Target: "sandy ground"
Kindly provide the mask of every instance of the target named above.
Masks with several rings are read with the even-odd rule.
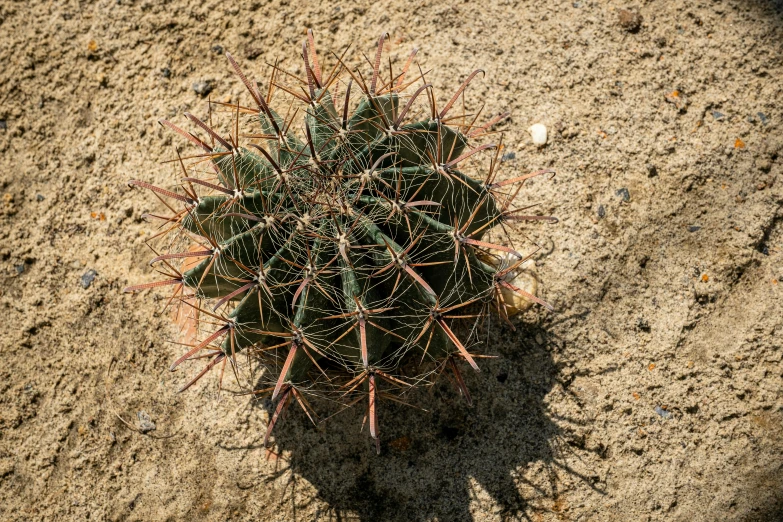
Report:
[[[293,1],[213,2],[20,2],[0,1],[0,325],[5,336],[0,351],[0,520],[728,520],[782,520],[783,504],[783,157],[783,4],[761,0],[601,2],[591,0],[448,2],[337,2],[321,7]],[[300,412],[288,417],[269,456],[261,446],[270,404],[224,393],[218,401],[216,379],[207,379],[185,395],[175,394],[196,368],[170,373],[167,365],[181,353],[159,296],[121,294],[122,287],[152,280],[144,241],[155,230],[139,216],[162,208],[148,193],[124,185],[131,177],[169,185],[177,173],[166,164],[177,141],[155,123],[163,117],[184,125],[183,111],[206,114],[206,102],[191,86],[207,80],[217,100],[243,93],[219,49],[232,50],[249,71],[265,77],[269,61],[295,58],[306,27],[315,28],[320,48],[339,50],[349,43],[369,54],[381,30],[390,32],[389,55],[400,61],[414,45],[438,92],[445,97],[477,66],[488,73],[468,91],[492,112],[510,109],[514,117],[502,126],[508,150],[516,155],[503,166],[504,178],[551,166],[559,174],[527,184],[523,197],[561,219],[559,224],[518,227],[517,241],[527,237],[543,247],[536,257],[544,296],[558,312],[532,311],[520,319],[517,333],[498,327],[490,332],[482,373],[466,377],[477,405],[469,410],[447,382],[417,397],[426,412],[395,404],[384,408],[381,420],[383,455],[375,456],[356,410],[314,428]],[[550,128],[550,143],[538,150],[525,130],[538,121]],[[148,415],[156,430],[141,434],[139,411]],[[631,6],[643,17],[619,12]]]

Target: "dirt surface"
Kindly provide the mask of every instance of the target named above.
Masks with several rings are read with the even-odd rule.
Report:
[[[83,2],[5,2],[0,5],[0,319],[5,338],[0,348],[0,520],[16,520],[781,520],[783,481],[783,125],[783,4],[761,0],[608,2],[586,0],[519,2],[492,0],[478,3],[338,2],[322,7],[296,2]],[[132,177],[170,187],[178,173],[167,161],[181,141],[155,123],[163,117],[185,126],[184,111],[205,115],[208,103],[192,86],[207,81],[218,101],[244,95],[220,50],[231,50],[248,71],[264,79],[276,57],[293,65],[306,27],[313,27],[321,50],[354,46],[353,63],[371,51],[382,30],[391,33],[387,51],[398,66],[413,46],[437,91],[445,99],[476,66],[487,73],[468,90],[468,99],[494,114],[508,108],[514,116],[501,126],[509,152],[500,175],[505,179],[540,168],[557,168],[557,177],[526,184],[522,197],[561,222],[518,227],[513,233],[519,248],[543,247],[535,257],[545,297],[558,311],[532,310],[519,320],[517,333],[497,325],[489,333],[482,373],[466,377],[476,405],[469,410],[448,381],[416,397],[426,412],[394,404],[384,405],[381,418],[382,454],[376,457],[366,433],[359,433],[361,411],[351,411],[313,428],[299,410],[286,419],[269,454],[261,447],[270,403],[224,393],[218,400],[216,379],[208,378],[184,395],[175,390],[196,372],[195,364],[170,374],[168,364],[181,353],[162,300],[165,293],[121,294],[122,287],[153,280],[144,243],[155,230],[140,215],[164,209],[149,193],[125,186]],[[525,130],[535,122],[549,128],[549,144],[537,149]]]

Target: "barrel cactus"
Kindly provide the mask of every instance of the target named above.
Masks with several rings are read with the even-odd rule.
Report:
[[[467,400],[471,400],[458,366],[464,362],[478,372],[477,356],[467,348],[477,342],[472,334],[493,308],[508,322],[508,296],[515,293],[549,308],[545,302],[516,285],[511,276],[527,258],[508,246],[489,240],[487,233],[504,222],[555,218],[522,214],[511,205],[522,181],[550,170],[534,172],[503,181],[496,180],[502,146],[491,143],[478,144],[507,113],[478,125],[479,114],[456,110],[467,86],[481,70],[471,72],[442,108],[412,52],[398,71],[381,67],[386,34],[380,37],[373,61],[352,69],[339,57],[327,75],[322,71],[310,30],[302,45],[303,72],[298,76],[275,68],[265,89],[246,75],[228,52],[227,61],[249,92],[252,107],[226,103],[216,104],[231,115],[231,131],[226,137],[192,114],[185,114],[198,133],[187,132],[167,121],[160,122],[199,148],[199,153],[176,159],[183,172],[177,187],[166,189],[133,179],[130,185],[149,189],[164,200],[173,215],[163,216],[169,252],[156,256],[151,262],[167,279],[127,288],[131,292],[172,285],[174,302],[192,307],[218,328],[192,344],[171,366],[172,371],[189,359],[208,359],[206,364],[184,390],[217,365],[222,379],[227,362],[233,374],[248,364],[262,364],[273,400],[277,403],[266,438],[290,402],[297,401],[311,418],[315,416],[307,400],[309,390],[330,391],[345,404],[365,403],[370,435],[379,449],[378,400],[421,383],[447,368]],[[466,174],[463,167],[489,155],[490,167],[477,179]],[[252,120],[253,130],[242,135],[239,128]]]

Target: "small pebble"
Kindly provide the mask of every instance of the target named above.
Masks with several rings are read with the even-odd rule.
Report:
[[[597,212],[598,217],[600,218],[604,218],[606,214],[605,209],[603,205],[599,205]]]
[[[725,115],[722,113],[718,111],[712,111],[712,113],[711,113],[713,117],[716,121],[721,121],[725,119]]]
[[[666,101],[675,105],[679,112],[684,112],[690,104],[689,100],[678,90],[674,90],[669,92],[664,95]]]
[[[516,159],[516,155],[514,152],[510,151],[511,152],[504,153],[501,158],[501,162],[505,162]]]
[[[15,269],[17,273],[18,274],[22,274],[25,270],[25,265],[23,264],[18,264],[20,265],[15,265]]]
[[[629,202],[630,200],[630,193],[628,189],[626,188],[621,188],[616,191],[616,195],[621,196],[623,201],[625,202]]]
[[[218,44],[214,44],[211,49],[214,53],[219,54],[223,54],[224,50],[222,46]]]
[[[653,164],[649,163],[645,165],[648,173],[648,177],[654,177],[658,175],[658,171],[656,166]]]
[[[192,84],[192,88],[195,93],[203,97],[208,95],[212,90],[212,86],[210,82],[206,81],[199,81]]]
[[[695,232],[699,231],[702,227],[698,225],[689,225],[688,227],[688,231],[691,232]]]
[[[97,275],[97,271],[90,269],[81,276],[80,280],[81,286],[85,289],[89,288]]]
[[[0,130],[7,130],[7,121],[5,120],[0,120]]]
[[[763,125],[767,125],[767,124],[769,120],[767,116],[763,113],[762,112],[758,112],[757,115]]]
[[[619,25],[625,30],[632,33],[638,32],[641,27],[643,21],[643,17],[639,13],[625,9],[620,9],[618,12],[618,17]]]
[[[671,415],[671,413],[666,410],[665,410],[659,406],[655,406],[655,412],[660,416],[665,419],[668,419]]]
[[[167,79],[171,77],[171,72],[170,68],[166,67],[161,70],[161,76],[162,74],[163,78],[167,78]]]
[[[151,419],[149,415],[144,411],[138,411],[137,416],[139,423],[138,428],[141,433],[147,433],[156,430],[156,425]]]
[[[39,194],[36,195],[36,199],[38,202],[42,202],[45,199],[43,195]]]
[[[547,142],[547,128],[542,124],[538,123],[531,126],[528,131],[531,135],[533,143],[538,146],[544,146]]]
[[[247,46],[244,53],[247,59],[251,60],[255,59],[263,53],[263,48],[257,47]]]

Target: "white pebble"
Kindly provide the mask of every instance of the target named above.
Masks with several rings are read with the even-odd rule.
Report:
[[[505,275],[504,280],[534,296],[538,296],[538,277],[535,268],[535,260],[529,259]],[[505,287],[501,287],[501,294],[508,316],[514,316],[527,310],[535,303],[516,292]],[[518,261],[516,257],[504,252],[493,249],[489,249],[492,256],[484,260],[493,265],[499,270],[504,270],[513,265]]]
[[[544,146],[547,142],[547,128],[542,124],[538,123],[531,126],[528,131],[531,135],[533,143],[538,146]]]

